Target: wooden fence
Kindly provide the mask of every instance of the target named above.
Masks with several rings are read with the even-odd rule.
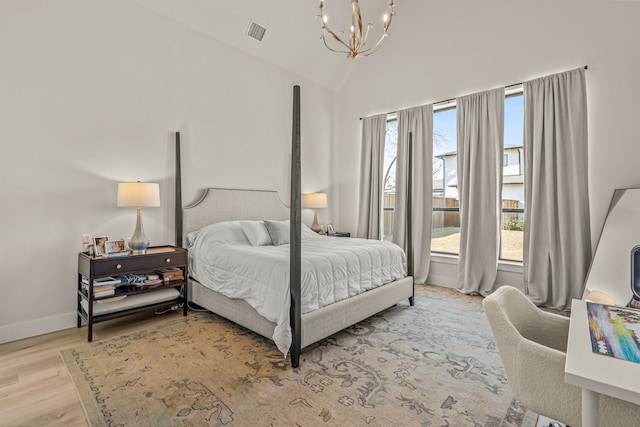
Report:
[[[459,211],[434,211],[432,218],[432,228],[441,228],[460,227],[460,218]],[[383,230],[385,235],[390,235],[393,225],[393,219],[395,203],[395,193],[385,193],[383,200],[383,220],[384,226]],[[448,198],[436,196],[432,197],[432,208],[459,208],[459,201],[454,198]],[[519,204],[518,200],[506,199],[502,201],[502,207],[506,209],[519,209]],[[503,221],[511,219],[518,219],[522,213],[503,213]]]

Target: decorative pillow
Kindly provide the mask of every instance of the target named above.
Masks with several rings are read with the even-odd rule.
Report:
[[[231,243],[248,245],[250,244],[247,237],[243,231],[239,221],[228,221],[208,225],[194,232],[189,233],[187,236],[187,242],[190,242],[189,247],[195,245],[197,241],[217,243]]]
[[[241,221],[240,224],[245,234],[252,246],[257,246],[272,245],[272,239],[270,235],[265,226],[264,222],[260,221]]]
[[[290,241],[290,229],[289,220],[283,221],[263,220],[264,224],[271,238],[273,245],[277,245],[288,244]]]

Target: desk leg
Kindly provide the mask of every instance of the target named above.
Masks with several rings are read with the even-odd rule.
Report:
[[[599,395],[597,392],[583,388],[582,389],[582,427],[598,427],[599,419]]]

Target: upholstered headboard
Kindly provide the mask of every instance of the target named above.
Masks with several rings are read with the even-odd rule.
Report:
[[[289,208],[284,205],[276,191],[236,189],[208,188],[197,202],[183,209],[183,219],[184,235],[199,229],[208,224],[236,220],[260,220],[265,219],[284,220],[289,219]]]

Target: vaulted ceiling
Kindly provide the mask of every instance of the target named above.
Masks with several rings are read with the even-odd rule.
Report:
[[[344,54],[333,53],[326,49],[320,39],[322,34],[321,23],[317,16],[319,12],[319,0],[226,0],[132,0],[141,5],[245,52],[323,85],[334,90],[340,90],[359,62],[367,58],[350,59]],[[349,29],[350,6],[348,0],[326,0],[324,9],[330,17],[330,24],[335,31]],[[389,0],[368,0],[362,3],[363,20],[374,23],[370,43],[375,43],[381,34],[381,19]],[[267,28],[264,39],[260,42],[245,35],[251,20]],[[400,27],[395,20],[390,30],[391,36],[384,43],[389,44],[393,34]],[[397,21],[401,21],[402,4],[396,4],[398,14]],[[385,48],[384,44],[378,52],[383,52]]]
[[[479,67],[478,73],[482,76],[482,68],[490,65],[493,56],[504,55],[525,45],[533,59],[542,51],[546,56],[549,46],[541,42],[540,31],[553,32],[560,44],[575,39],[579,34],[565,30],[567,15],[573,20],[585,20],[584,28],[597,28],[596,15],[584,12],[597,6],[607,12],[617,11],[621,5],[638,5],[640,1],[589,0],[396,0],[396,13],[387,38],[378,52],[369,57],[350,59],[346,55],[332,52],[325,48],[320,38],[322,34],[318,0],[129,0],[207,36],[336,91],[342,91],[349,80],[372,73],[381,68],[408,69],[426,74],[426,78],[436,80],[453,72],[460,74],[460,64],[469,70],[465,76],[458,76],[459,81],[468,83],[469,87],[459,87],[461,93],[511,81],[518,73],[503,77],[493,69],[496,81],[485,81],[478,85],[474,85],[475,67]],[[375,43],[381,34],[381,18],[390,0],[361,0],[363,21],[374,24],[369,43]],[[329,24],[335,31],[348,30],[350,23],[350,0],[324,0],[326,12],[329,16]],[[266,28],[265,36],[261,42],[246,35],[251,20]],[[536,72],[523,64],[520,74],[522,78],[535,77]],[[450,91],[441,96],[432,88],[430,92],[433,97],[457,95]],[[400,77],[392,84],[403,86],[404,80]],[[457,56],[465,60],[450,61]],[[417,57],[427,59],[416,62]]]

